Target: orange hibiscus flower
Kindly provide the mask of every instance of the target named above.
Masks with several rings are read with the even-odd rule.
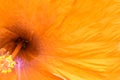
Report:
[[[119,20],[120,12],[120,0],[5,0],[0,0],[0,80],[120,80],[119,74],[120,72],[120,62],[119,64],[120,58],[120,18]]]

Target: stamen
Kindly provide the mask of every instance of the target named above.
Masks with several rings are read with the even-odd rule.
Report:
[[[7,54],[10,52],[8,52],[4,53],[4,50],[6,51],[7,50],[3,48],[1,49],[0,50],[1,51],[0,54],[4,54],[0,56],[0,72],[2,73],[6,73],[11,72],[15,65],[16,64],[14,60],[13,62],[12,55]],[[1,53],[2,51],[3,53]]]
[[[0,51],[0,72],[2,73],[6,73],[11,72],[14,67],[16,63],[15,63],[14,59],[17,55],[21,49],[22,48],[22,44],[24,43],[21,42],[19,43],[18,43],[15,49],[10,56],[9,52],[4,48],[1,48]]]

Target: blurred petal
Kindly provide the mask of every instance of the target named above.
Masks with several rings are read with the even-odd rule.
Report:
[[[120,42],[119,44],[120,38],[120,18],[119,20],[120,12],[120,1],[118,0],[61,0],[29,0],[25,1],[23,0],[19,0],[8,1],[0,0],[0,27],[1,31],[0,38],[0,47],[5,44],[12,40],[18,36],[23,36],[31,41],[31,45],[26,50],[20,51],[16,59],[17,63],[15,70],[11,73],[5,74],[1,74],[0,77],[1,80],[9,80],[7,79],[16,80],[41,80],[39,79],[46,80],[119,80],[120,66],[119,62],[120,50]],[[14,43],[10,43],[5,47],[12,51],[13,47],[14,47]],[[8,30],[2,30],[6,25]],[[13,33],[9,32],[10,29]],[[33,35],[32,30],[34,33]],[[31,40],[32,37],[32,42]]]

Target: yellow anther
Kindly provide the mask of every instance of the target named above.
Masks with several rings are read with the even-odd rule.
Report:
[[[11,72],[12,71],[9,67],[7,71],[7,72]]]
[[[15,61],[14,62],[11,55],[7,56],[3,56],[5,55],[1,56],[0,57],[0,72],[2,73],[6,73],[11,72],[15,65],[16,64]]]
[[[7,73],[7,70],[2,70],[1,73]]]

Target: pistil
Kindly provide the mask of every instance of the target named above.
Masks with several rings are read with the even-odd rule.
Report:
[[[7,73],[12,71],[12,70],[15,66],[16,62],[14,60],[17,55],[20,51],[23,45],[23,42],[19,42],[16,47],[12,53],[13,54],[9,54],[9,50],[8,52],[5,48],[1,48],[0,51],[0,72],[3,73]]]

